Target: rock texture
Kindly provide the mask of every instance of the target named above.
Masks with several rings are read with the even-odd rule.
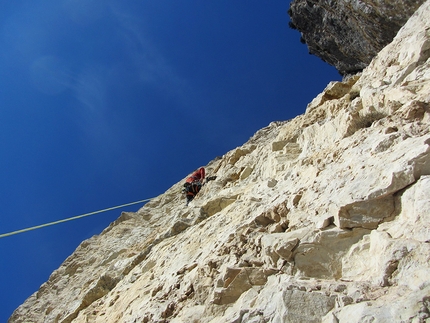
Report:
[[[289,14],[291,19],[290,26],[299,30],[302,36],[302,42],[306,43],[310,53],[320,57],[326,62],[336,67],[342,75],[356,73],[366,67],[381,49],[389,43],[408,19],[425,0],[347,0],[343,1],[321,0],[293,0],[290,5]]]
[[[410,19],[390,44],[384,48],[363,72],[343,82],[332,83],[308,105],[306,113],[286,122],[274,122],[259,131],[245,144],[212,161],[206,166],[209,174],[218,176],[216,180],[208,183],[188,208],[181,193],[182,185],[178,183],[135,213],[124,213],[99,235],[83,242],[38,291],[14,312],[9,322],[59,322],[64,323],[105,322],[235,322],[316,322],[331,323],[376,322],[430,322],[430,316],[430,67],[430,1],[426,1]]]

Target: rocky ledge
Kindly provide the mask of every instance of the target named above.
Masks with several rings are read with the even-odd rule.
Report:
[[[289,14],[291,19],[290,26],[298,30],[301,34],[301,41],[307,44],[310,53],[316,55],[326,62],[336,67],[342,75],[354,74],[364,69],[384,46],[390,43],[399,30],[422,3],[425,0],[400,0],[396,1],[388,0],[377,1],[371,0],[353,0],[343,1],[321,0],[293,0],[290,5]]]

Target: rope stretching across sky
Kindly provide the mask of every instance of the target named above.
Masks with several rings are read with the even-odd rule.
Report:
[[[148,198],[150,199],[146,199],[138,201],[120,205],[100,210],[68,218],[43,224],[19,230],[13,231],[8,233],[0,234],[0,238],[8,237],[13,235],[30,231],[46,227],[62,223],[78,219],[92,215],[105,212],[116,209],[124,207],[141,203],[146,202],[152,199],[153,198]]]

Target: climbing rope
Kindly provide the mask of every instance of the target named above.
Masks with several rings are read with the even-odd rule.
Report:
[[[153,198],[148,198],[150,199],[146,199],[138,201],[120,205],[100,210],[68,218],[56,221],[43,224],[19,230],[13,231],[8,233],[0,234],[0,238],[2,238],[13,235],[30,231],[62,223],[78,219],[92,215],[105,212],[116,209],[124,207],[141,203],[151,200]]]

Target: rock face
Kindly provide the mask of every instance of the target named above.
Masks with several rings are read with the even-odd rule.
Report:
[[[355,73],[364,69],[382,48],[391,42],[393,38],[408,19],[425,0],[349,0],[343,1],[321,0],[293,0],[290,5],[289,13],[291,20],[290,26],[299,30],[302,36],[302,41],[306,43],[310,53],[316,55],[335,67],[342,75]]]
[[[430,318],[430,60],[430,1],[426,1],[409,20],[390,44],[384,48],[362,73],[343,82],[332,83],[308,105],[306,113],[286,122],[275,122],[257,132],[247,143],[206,165],[208,175],[216,175],[217,179],[208,183],[187,208],[181,192],[182,183],[178,183],[135,213],[124,213],[99,235],[83,242],[38,291],[14,312],[9,322],[59,322],[63,323],[104,322],[231,322],[301,322],[345,323],[364,322],[429,322]]]

